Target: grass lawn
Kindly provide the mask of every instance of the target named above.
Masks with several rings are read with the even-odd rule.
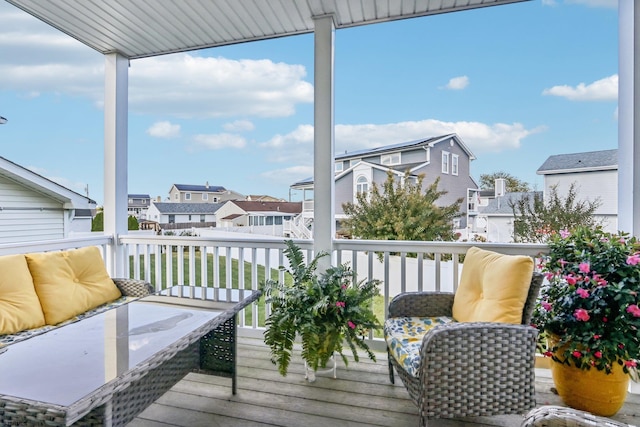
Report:
[[[237,259],[231,259],[231,284],[226,284],[226,257],[219,255],[219,271],[214,271],[213,254],[207,254],[207,287],[213,287],[214,278],[217,274],[221,288],[238,288],[239,283],[238,274],[239,267]],[[156,259],[154,254],[149,255],[150,265],[150,281],[158,289],[165,288],[178,284],[178,260],[177,255],[175,251],[172,255],[172,283],[168,285],[166,274],[166,257],[161,257],[162,283],[157,283],[155,271]],[[374,298],[374,312],[382,324],[384,320],[384,297],[380,295]],[[244,289],[251,289],[252,285],[252,263],[244,261]],[[195,254],[195,286],[201,286],[201,279],[200,275],[202,259],[199,250]],[[258,317],[258,326],[264,326],[265,314],[265,305],[263,297],[256,301]],[[265,280],[265,266],[257,265],[257,282],[259,288]],[[183,268],[185,280],[188,280],[190,272],[189,267],[188,252],[185,252],[183,260]],[[252,325],[252,310],[245,308],[244,321],[247,325]],[[270,273],[271,279],[278,280],[279,270],[272,268]],[[130,257],[130,271],[134,271],[133,257]],[[382,337],[382,331],[375,331],[374,337]],[[143,266],[140,266],[140,276],[144,273]]]

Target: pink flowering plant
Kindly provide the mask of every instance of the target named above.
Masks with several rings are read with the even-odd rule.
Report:
[[[548,242],[550,252],[542,258],[539,266],[549,282],[543,286],[533,317],[534,326],[542,331],[539,349],[545,356],[552,357],[554,361],[585,369],[595,368],[610,373],[614,364],[620,364],[625,372],[635,376],[635,368],[640,355],[640,246],[635,238],[625,233],[614,234],[605,232],[600,228],[579,227],[570,232],[565,230],[551,236]]]
[[[289,267],[280,266],[285,273],[285,281],[267,279],[262,286],[266,302],[271,304],[271,312],[265,321],[266,329],[264,333],[265,342],[271,349],[271,361],[278,366],[279,371],[283,376],[287,374],[295,340],[298,335],[302,344],[302,357],[313,370],[324,368],[334,352],[340,354],[346,366],[348,361],[343,351],[345,345],[350,348],[355,361],[359,361],[358,348],[366,352],[369,358],[375,361],[375,356],[363,338],[372,330],[382,328],[373,311],[373,298],[379,294],[379,280],[373,280],[356,282],[354,272],[345,264],[328,268],[324,273],[316,274],[318,260],[328,254],[322,252],[307,264],[300,248],[288,239],[284,253],[288,260]]]

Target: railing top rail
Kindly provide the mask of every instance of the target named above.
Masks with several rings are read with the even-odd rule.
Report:
[[[418,241],[403,241],[401,240],[389,241],[338,239],[334,241],[334,248],[338,250],[367,250],[381,252],[387,251],[394,252],[439,253],[449,253],[464,254],[469,248],[473,246],[506,254],[512,254],[536,256],[542,253],[547,253],[549,249],[547,244],[509,243],[460,242],[450,242],[432,241],[428,242]]]

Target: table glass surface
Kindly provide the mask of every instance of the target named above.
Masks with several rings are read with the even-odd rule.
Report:
[[[0,356],[0,394],[58,405],[68,406],[95,391],[125,371],[134,367],[220,315],[220,311],[196,309],[182,306],[151,304],[139,300],[11,345]]]

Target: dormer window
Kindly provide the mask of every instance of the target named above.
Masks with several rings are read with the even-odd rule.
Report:
[[[350,167],[352,167],[357,164],[362,160],[360,159],[354,159],[350,160],[349,168]]]
[[[381,156],[381,164],[389,166],[393,165],[397,165],[401,163],[401,154],[402,153],[398,152],[397,153],[393,153],[384,155]]]

